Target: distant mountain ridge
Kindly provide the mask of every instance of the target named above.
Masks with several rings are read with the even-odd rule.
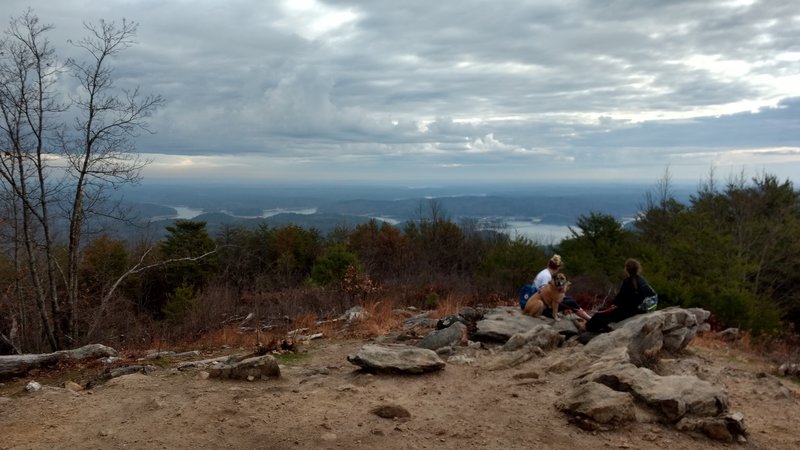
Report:
[[[561,185],[549,184],[524,187],[502,186],[491,187],[483,186],[417,188],[402,188],[358,186],[289,186],[267,187],[241,186],[228,187],[212,186],[150,186],[142,190],[128,190],[124,197],[131,206],[140,225],[149,222],[148,229],[162,229],[178,218],[178,211],[169,205],[183,205],[203,213],[189,219],[206,221],[210,232],[225,226],[253,227],[263,224],[273,227],[291,224],[327,232],[341,226],[352,227],[377,217],[397,223],[429,217],[433,208],[443,217],[456,221],[466,218],[499,220],[528,220],[551,225],[573,225],[580,216],[594,211],[609,214],[620,220],[633,217],[643,204],[647,187],[626,185]],[[267,217],[253,217],[274,210],[287,210]],[[291,211],[314,210],[314,214],[300,214]]]

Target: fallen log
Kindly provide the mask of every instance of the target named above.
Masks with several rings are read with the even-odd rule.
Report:
[[[0,379],[9,377],[25,375],[30,370],[36,368],[40,368],[52,366],[60,362],[73,360],[76,361],[87,359],[93,359],[112,356],[117,356],[117,351],[110,347],[105,346],[101,344],[92,344],[70,350],[65,350],[44,354],[0,355]]]

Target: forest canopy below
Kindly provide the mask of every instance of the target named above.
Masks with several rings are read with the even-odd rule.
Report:
[[[612,298],[623,275],[622,266],[627,257],[638,257],[644,265],[645,275],[659,294],[660,306],[702,307],[711,311],[718,327],[735,327],[768,336],[792,331],[800,316],[800,196],[791,183],[765,173],[749,180],[741,176],[720,186],[711,176],[685,204],[671,196],[668,174],[645,194],[639,217],[631,227],[600,211],[581,215],[572,228],[572,236],[555,245],[476,228],[469,222],[455,223],[436,200],[430,200],[422,217],[395,226],[378,220],[325,233],[296,226],[224,227],[212,237],[203,221],[179,220],[167,227],[166,237],[155,242],[131,242],[102,235],[90,240],[81,249],[78,275],[80,287],[76,326],[60,339],[66,347],[91,342],[140,342],[164,337],[181,338],[212,329],[240,315],[254,312],[263,323],[304,315],[322,319],[336,316],[353,305],[379,301],[429,308],[446,299],[463,304],[511,302],[522,284],[529,282],[554,251],[565,260],[564,270],[573,283],[571,294],[588,309],[600,308]],[[0,325],[5,353],[48,350],[43,320],[57,320],[47,308],[41,311],[19,250],[7,245],[0,261],[3,321]],[[65,286],[59,279],[44,288],[63,292]],[[14,231],[5,222],[4,232]]]

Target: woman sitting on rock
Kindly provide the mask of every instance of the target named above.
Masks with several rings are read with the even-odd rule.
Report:
[[[559,254],[554,254],[548,262],[547,266],[535,276],[533,283],[538,291],[552,280],[553,276],[559,272],[562,266],[562,260]],[[583,320],[588,320],[592,317],[571,297],[566,295],[559,305],[560,311],[570,311],[574,313]],[[542,314],[547,317],[553,318],[553,310],[547,307]]]
[[[642,312],[639,308],[645,298],[656,295],[655,291],[650,286],[644,278],[640,275],[642,268],[640,263],[637,259],[630,258],[625,263],[625,271],[627,276],[623,281],[619,291],[615,297],[612,306],[604,310],[596,312],[586,324],[586,330],[592,332],[600,332],[606,330],[609,324],[621,321]]]

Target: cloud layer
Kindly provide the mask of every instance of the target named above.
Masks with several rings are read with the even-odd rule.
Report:
[[[151,121],[157,135],[139,137],[138,149],[154,158],[147,175],[368,181],[580,179],[655,180],[668,165],[676,178],[700,178],[713,166],[734,172],[766,170],[791,179],[800,171],[800,7],[792,0],[662,1],[658,0],[582,1],[404,1],[293,0],[268,2],[253,0],[215,1],[108,0],[102,3],[73,0],[3,0],[3,16],[19,15],[26,6],[56,28],[49,38],[65,57],[76,51],[65,42],[83,36],[82,21],[129,19],[139,23],[138,44],[114,61],[120,85],[137,85],[168,100]]]

